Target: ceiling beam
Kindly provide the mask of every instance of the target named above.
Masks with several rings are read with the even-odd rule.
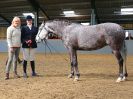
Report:
[[[125,7],[132,6],[133,2],[133,0],[111,0],[110,2],[107,0],[103,1],[99,0],[96,0],[96,6],[99,8],[111,8],[120,7],[118,8]]]
[[[54,4],[63,4],[76,3],[89,2],[92,0],[36,0],[41,4],[49,5]]]
[[[22,1],[26,1],[24,0],[0,0],[0,4],[5,3],[9,3],[16,2],[20,1],[18,2]]]
[[[28,5],[26,6],[30,5],[25,1],[26,2],[23,1],[19,2],[15,3],[17,2],[5,3],[1,3],[1,0],[0,3],[1,6],[0,7],[1,9],[4,8],[8,8],[6,7],[10,8],[8,7],[14,7],[19,6],[17,7],[21,6],[25,6]]]
[[[78,20],[85,21],[83,20],[88,20],[88,22],[91,16],[87,15],[83,15],[83,16],[74,17],[70,17],[58,16],[50,16],[51,19],[62,19],[75,20],[75,21]]]
[[[69,3],[55,4],[45,5],[45,6],[42,4],[39,5],[47,11],[52,10],[66,10],[79,9],[90,9],[91,8],[91,4],[88,2],[83,2],[79,3]]]
[[[7,19],[7,18],[0,14],[0,17],[4,19],[4,20],[10,24],[11,24],[11,21]]]
[[[7,7],[0,9],[0,13],[8,11],[10,12],[11,11],[19,11],[17,12],[22,11],[26,11],[32,9],[28,4],[28,6],[26,5],[24,6],[17,6],[11,7]]]
[[[133,19],[129,20],[131,19],[127,20],[123,19],[118,20],[108,19],[104,20],[106,19],[100,19],[101,24],[102,23],[109,22],[117,23],[126,24],[130,24],[128,23],[133,24]]]
[[[73,2],[69,3],[61,3],[49,4],[45,5],[50,7],[57,6],[69,6],[82,5],[89,5],[87,4],[91,5],[90,2],[76,2],[72,3]]]
[[[40,9],[44,14],[47,18],[47,19],[51,19],[49,17],[42,7],[40,7],[39,3],[35,0],[26,0],[29,1],[30,5],[31,4],[35,11],[38,11]]]

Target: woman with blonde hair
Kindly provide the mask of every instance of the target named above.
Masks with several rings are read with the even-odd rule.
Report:
[[[6,78],[5,78],[6,80],[9,79],[9,72],[11,67],[12,61],[13,63],[13,67],[14,77],[16,78],[20,78],[20,77],[17,73],[17,62],[20,50],[21,44],[21,28],[20,30],[21,21],[19,17],[14,17],[12,21],[11,27],[10,25],[7,29],[7,37],[8,51],[8,61],[6,65]]]

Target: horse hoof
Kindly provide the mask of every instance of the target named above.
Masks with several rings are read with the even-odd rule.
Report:
[[[122,79],[122,81],[126,81],[126,77],[124,76]]]
[[[118,82],[122,82],[124,80],[122,79],[124,78],[120,77],[115,81]]]
[[[128,77],[128,73],[124,73],[126,74],[123,76]]]
[[[79,77],[75,77],[74,80],[75,81],[79,81]]]
[[[80,79],[74,79],[74,81],[78,81]]]
[[[67,76],[69,77],[67,78],[73,78],[73,75],[71,74]]]

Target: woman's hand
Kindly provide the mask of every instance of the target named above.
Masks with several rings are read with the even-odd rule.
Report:
[[[27,46],[31,46],[32,42],[32,40],[29,40],[25,42],[29,45]]]
[[[10,47],[10,52],[14,52],[14,48],[12,47]]]
[[[29,40],[25,42],[28,44],[33,42],[31,41],[33,40]]]

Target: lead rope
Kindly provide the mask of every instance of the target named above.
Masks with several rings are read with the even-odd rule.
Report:
[[[59,51],[58,51],[45,39],[42,41],[43,45],[47,46],[45,47],[45,54],[46,54],[46,47],[48,47],[48,48],[51,54],[53,54],[51,49],[52,48],[53,50],[59,54],[60,57],[63,58],[65,61],[68,62],[68,59],[65,58],[65,57],[64,57],[60,54]],[[50,47],[52,47],[50,48]]]
[[[51,55],[52,54],[53,54],[51,49],[47,43],[46,39],[45,41],[44,39],[42,42],[45,46],[45,55],[46,53],[46,46],[49,50]]]

